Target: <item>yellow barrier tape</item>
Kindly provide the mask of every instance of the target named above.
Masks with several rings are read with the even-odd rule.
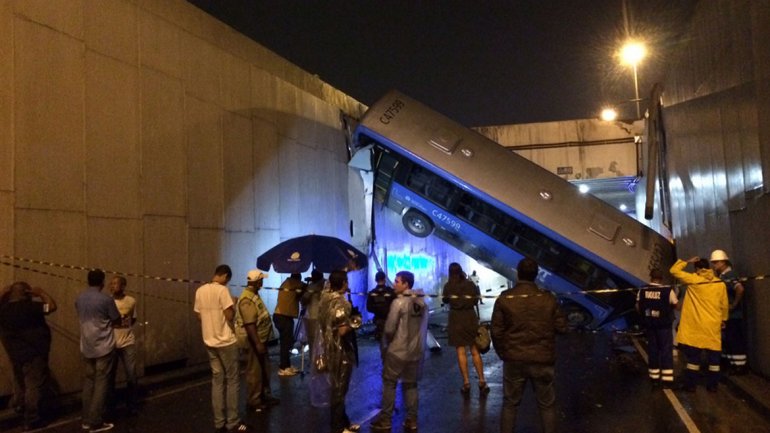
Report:
[[[166,277],[102,269],[107,274],[151,280],[187,284],[205,284],[210,281],[197,280],[182,278]],[[0,255],[0,258],[14,261],[72,270],[89,271],[97,268],[57,263],[5,255]],[[562,293],[557,295],[594,294],[629,292],[634,292],[650,288],[654,286],[646,285],[640,287],[596,289]],[[445,296],[434,294],[414,293],[406,296],[430,298],[455,299],[497,299],[502,295],[455,295]],[[84,282],[84,280],[61,275],[0,260],[0,264],[20,269],[67,280],[79,282]],[[724,280],[724,282],[746,282],[754,280],[762,280],[770,277],[770,275],[758,275],[750,277],[740,277]],[[388,297],[397,296],[393,294],[382,294],[362,292],[351,292],[351,295],[360,296],[383,296]],[[287,289],[264,287],[261,290],[284,291],[294,291],[299,294],[310,292],[302,289]],[[189,303],[186,301],[150,294],[142,293],[146,296],[181,303]],[[537,295],[505,295],[504,298],[523,298],[543,295],[538,293]],[[687,287],[687,284],[673,284],[654,287]],[[230,287],[245,288],[245,285],[231,285]],[[709,284],[712,282],[705,282],[702,284]]]

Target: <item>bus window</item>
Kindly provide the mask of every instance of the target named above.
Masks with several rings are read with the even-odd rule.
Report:
[[[427,197],[435,203],[446,209],[450,209],[455,195],[455,189],[450,183],[434,175],[427,187]]]
[[[591,263],[580,257],[574,254],[571,254],[567,261],[564,270],[564,275],[573,282],[577,283],[579,287],[586,287],[591,276],[594,267]]]
[[[419,166],[413,165],[412,169],[408,177],[406,182],[406,186],[413,191],[423,196],[427,196],[427,188],[430,181],[430,177],[429,173]]]

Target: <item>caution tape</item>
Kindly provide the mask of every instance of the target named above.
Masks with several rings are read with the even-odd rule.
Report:
[[[403,295],[399,295],[387,293],[383,294],[362,292],[350,292],[352,296],[392,297],[403,296],[426,298],[457,299],[496,299],[501,297],[508,298],[523,298],[541,296],[546,293],[531,294],[501,295],[451,295],[445,296],[436,294],[414,293]],[[635,292],[652,288],[669,288],[684,287],[701,284],[711,284],[716,281],[707,281],[702,283],[688,284],[658,285],[647,285],[638,287],[597,289],[558,293],[558,296],[584,294],[601,294],[625,292]],[[184,278],[167,277],[102,269],[107,274],[157,281],[186,284],[205,284],[211,282]],[[65,269],[84,271],[90,271],[97,268],[38,260],[6,255],[0,255],[0,259]],[[9,262],[2,260],[0,264],[61,279],[78,282],[85,282],[85,280],[62,275]],[[739,277],[717,281],[728,283],[744,282],[769,279],[769,274],[746,277]],[[260,290],[294,292],[299,295],[306,293],[321,292],[324,290],[308,290],[304,288],[295,289],[264,287]],[[188,301],[175,299],[144,292],[143,295],[159,299],[187,304]],[[246,285],[231,285],[230,287],[246,288]]]

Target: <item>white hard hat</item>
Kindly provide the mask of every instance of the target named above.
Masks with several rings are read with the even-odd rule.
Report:
[[[711,253],[710,260],[711,262],[718,261],[728,261],[729,259],[725,251],[721,250],[715,250]]]

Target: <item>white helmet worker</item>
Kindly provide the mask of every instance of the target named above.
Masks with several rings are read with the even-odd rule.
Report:
[[[712,252],[710,258],[710,262],[721,261],[729,261],[729,257],[727,255],[725,251],[716,249]]]

